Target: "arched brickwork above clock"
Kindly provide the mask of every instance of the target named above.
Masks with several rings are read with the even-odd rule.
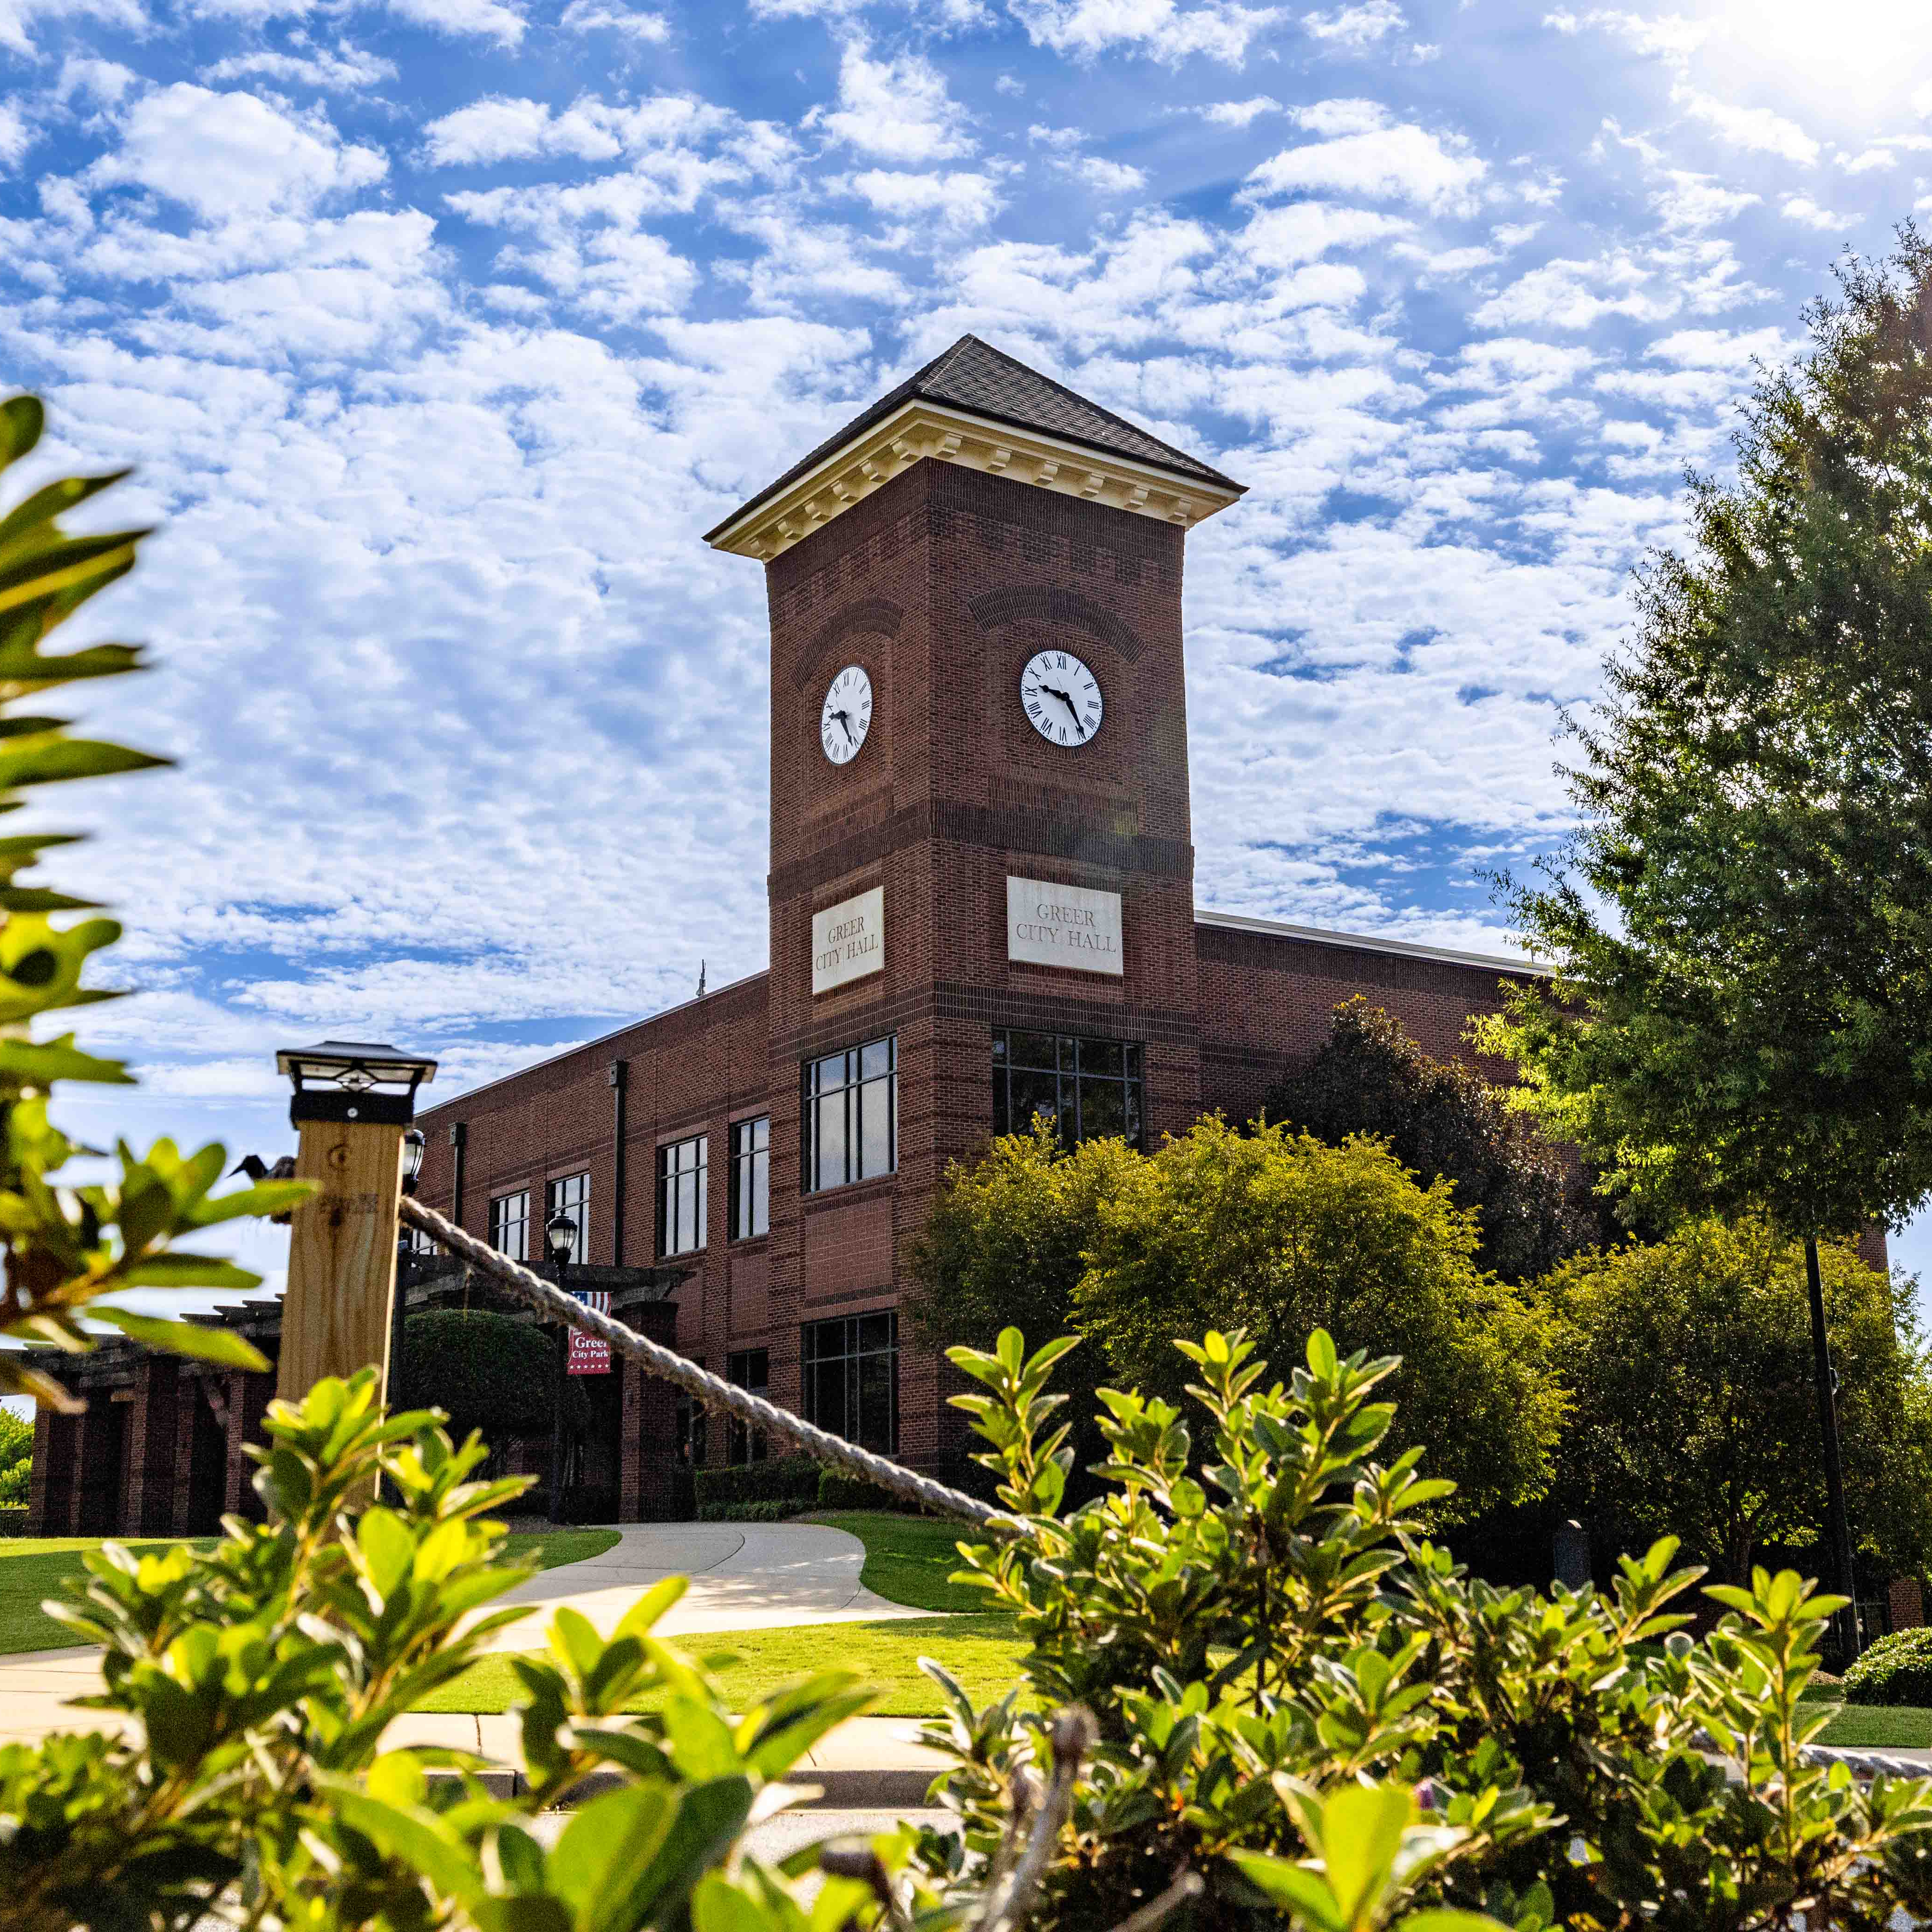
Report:
[[[1118,618],[1082,594],[1065,588],[1035,586],[1015,586],[990,591],[972,599],[968,608],[980,628],[989,632],[1009,624],[1030,620],[1055,626],[1078,626],[1105,642],[1127,663],[1136,662],[1144,647],[1138,635]]]
[[[886,598],[870,596],[860,598],[836,614],[823,625],[800,654],[793,669],[793,682],[800,691],[809,688],[828,660],[849,639],[859,635],[880,635],[896,640],[904,621],[904,612],[900,605]]]

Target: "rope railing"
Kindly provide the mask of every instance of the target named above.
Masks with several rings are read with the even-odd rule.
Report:
[[[520,1299],[567,1326],[599,1340],[712,1408],[723,1411],[745,1424],[794,1443],[813,1460],[860,1475],[886,1491],[934,1512],[970,1522],[996,1535],[1018,1535],[1022,1530],[1016,1521],[983,1502],[860,1447],[704,1369],[691,1360],[583,1303],[532,1270],[510,1258],[416,1199],[406,1196],[400,1202],[401,1220],[479,1270]]]

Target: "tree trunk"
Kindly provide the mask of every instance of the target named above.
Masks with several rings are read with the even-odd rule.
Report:
[[[1818,1251],[1815,1238],[1808,1235],[1804,1245],[1817,1395],[1824,1453],[1828,1496],[1828,1533],[1839,1592],[1852,1601],[1840,1617],[1842,1665],[1856,1660],[1860,1651],[1856,1604],[1856,1588],[1852,1546],[1844,1498],[1842,1464]]]

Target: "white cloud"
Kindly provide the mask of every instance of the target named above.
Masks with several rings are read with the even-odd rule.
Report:
[[[1138,192],[1147,185],[1148,176],[1142,169],[1096,156],[1083,156],[1055,163],[1060,171],[1074,176],[1099,194],[1110,194]]]
[[[206,70],[201,78],[213,83],[256,76],[292,86],[347,91],[368,88],[398,76],[396,63],[345,44],[334,48],[319,48],[308,54],[256,51],[223,59]]]
[[[0,168],[11,169],[18,165],[32,142],[34,134],[17,106],[12,103],[0,101]]]
[[[1328,14],[1310,13],[1304,16],[1302,24],[1309,34],[1322,41],[1358,52],[1375,45],[1391,33],[1401,30],[1406,25],[1406,18],[1396,0],[1354,0]]]
[[[1666,228],[1682,232],[1696,232],[1723,224],[1762,200],[1757,194],[1726,188],[1712,178],[1688,170],[1671,170],[1665,172],[1664,184],[1652,194],[1651,201]]]
[[[560,113],[545,103],[528,98],[490,95],[431,122],[424,130],[428,159],[436,166],[488,164],[554,154],[569,154],[586,160],[610,160],[622,152],[622,143],[614,127],[614,117],[601,101],[583,98]]]
[[[0,46],[30,57],[34,51],[33,31],[38,22],[62,23],[85,21],[140,38],[151,31],[150,20],[139,0],[0,0]]]
[[[344,143],[324,116],[286,115],[247,92],[220,93],[179,82],[143,97],[129,108],[122,127],[120,146],[93,165],[88,178],[97,187],[126,184],[146,187],[215,218],[260,212],[307,208],[327,196],[372,184],[387,173],[387,158],[371,148]]]
[[[1769,153],[1807,166],[1817,160],[1820,144],[1795,122],[1766,108],[1738,106],[1686,86],[1672,88],[1672,101],[1710,128],[1726,144],[1749,152]]]
[[[1652,271],[1622,251],[1593,260],[1558,259],[1532,271],[1475,309],[1472,320],[1485,328],[1540,326],[1569,330],[1586,329],[1606,316],[1621,316],[1641,321],[1664,320],[1679,305],[1674,296],[1652,292]]]
[[[670,38],[670,23],[663,14],[609,4],[610,0],[569,0],[560,19],[560,26],[568,32],[586,32],[602,29],[620,32],[647,43],[661,44]]]
[[[910,52],[874,61],[863,41],[849,42],[841,58],[838,108],[834,111],[814,110],[806,124],[822,124],[835,140],[890,162],[920,164],[970,154],[974,150],[963,110],[950,98],[944,76],[925,58]]]
[[[1245,128],[1262,114],[1283,112],[1282,104],[1271,97],[1261,94],[1241,101],[1227,101],[1210,104],[1200,110],[1204,118],[1216,124]]]
[[[1303,124],[1318,128],[1360,125],[1364,131],[1338,134],[1336,137],[1283,150],[1250,173],[1242,198],[1306,191],[1354,194],[1375,200],[1405,201],[1442,212],[1466,212],[1474,207],[1488,168],[1459,135],[1437,136],[1414,124],[1370,125],[1363,103],[1327,102],[1302,113]]]
[[[1738,332],[1697,329],[1678,331],[1653,341],[1645,351],[1646,357],[1668,362],[1678,367],[1741,370],[1750,368],[1755,360],[1774,364],[1785,357],[1791,346],[1781,330],[1774,327]]]
[[[520,46],[528,24],[523,14],[502,0],[385,0],[390,11],[404,20],[445,34],[487,38],[508,49]]]
[[[1292,117],[1304,130],[1330,137],[1372,131],[1389,125],[1391,116],[1379,102],[1361,98],[1332,98],[1294,109]]]
[[[995,183],[986,175],[962,171],[941,173],[917,173],[874,170],[854,175],[851,184],[854,191],[878,211],[899,221],[934,215],[950,229],[982,228],[992,220],[1003,204]]]
[[[1851,224],[1845,218],[1820,206],[1808,196],[1793,194],[1780,202],[1780,212],[1787,219],[1817,230],[1843,230]]]
[[[1879,170],[1888,170],[1898,166],[1898,154],[1888,147],[1880,146],[1868,148],[1853,156],[1840,155],[1838,158],[1838,165],[1846,172],[1854,175]]]
[[[1190,6],[1178,0],[1006,0],[1034,44],[1085,59],[1118,48],[1171,64],[1198,56],[1239,66],[1244,62],[1252,43],[1286,16],[1281,6],[1246,8],[1232,0],[1204,0]]]
[[[1677,58],[1692,54],[1703,45],[1715,29],[1709,21],[1700,22],[1679,14],[1645,16],[1613,9],[1596,9],[1581,16],[1564,10],[1545,15],[1543,24],[1565,34],[1575,34],[1586,28],[1598,29],[1621,38],[1640,55]]]
[[[1244,254],[1258,266],[1272,268],[1294,267],[1320,258],[1332,250],[1359,248],[1409,233],[1412,225],[1406,220],[1374,212],[1316,201],[1302,201],[1279,208],[1257,209],[1239,238]]]

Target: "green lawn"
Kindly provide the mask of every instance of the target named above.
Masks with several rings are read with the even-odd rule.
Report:
[[[82,1575],[80,1553],[101,1547],[101,1538],[62,1538],[0,1539],[0,1654],[71,1646],[74,1634],[40,1612],[40,1602],[58,1594],[63,1582]],[[506,1552],[518,1561],[536,1561],[541,1569],[584,1560],[612,1546],[620,1539],[615,1530],[591,1528],[514,1534],[506,1539]],[[140,1550],[168,1546],[170,1539],[129,1540],[129,1546]],[[212,1548],[213,1539],[203,1539],[196,1546]]]
[[[691,1654],[732,1658],[717,1672],[731,1708],[742,1712],[782,1684],[828,1669],[855,1671],[882,1694],[873,1714],[903,1717],[938,1714],[943,1704],[940,1692],[916,1666],[920,1655],[936,1656],[980,1706],[999,1697],[1019,1681],[1022,1646],[1004,1615],[984,1614],[712,1634],[676,1638],[675,1642]],[[523,1694],[506,1655],[488,1658],[418,1707],[427,1711],[497,1713],[506,1710]]]
[[[1882,1750],[1891,1748],[1932,1748],[1932,1708],[1908,1706],[1885,1707],[1840,1705],[1817,1742],[1847,1749]]]
[[[985,1590],[946,1581],[949,1574],[963,1567],[956,1546],[961,1540],[974,1540],[969,1526],[886,1512],[815,1514],[805,1520],[850,1532],[866,1545],[867,1554],[861,1577],[865,1586],[891,1602],[937,1612],[986,1612],[991,1600]]]

